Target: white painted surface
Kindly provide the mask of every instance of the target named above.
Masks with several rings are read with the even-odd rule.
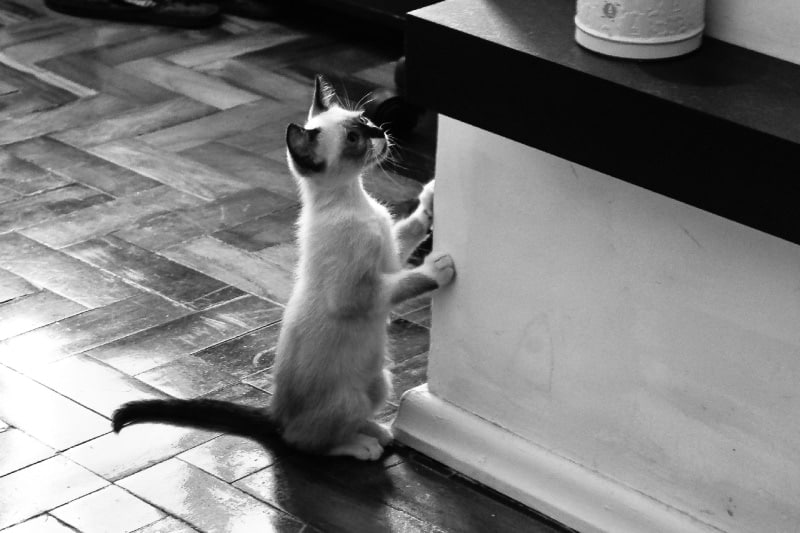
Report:
[[[706,35],[769,55],[800,64],[800,3],[796,0],[707,0]]]
[[[583,466],[725,531],[800,532],[800,247],[459,122],[441,116],[437,168],[436,245],[454,256],[458,280],[435,299],[429,375],[429,388],[437,396]]]
[[[544,449],[492,423],[462,409],[430,393],[426,384],[406,392],[402,399],[400,411],[394,426],[396,438],[468,476],[505,494],[582,533],[712,533],[716,530],[635,490],[626,487],[566,458]]]

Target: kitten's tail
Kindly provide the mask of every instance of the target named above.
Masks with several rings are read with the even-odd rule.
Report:
[[[225,401],[206,399],[183,400],[179,399],[155,399],[129,402],[118,408],[112,415],[112,426],[115,434],[128,425],[146,422],[157,422],[234,434],[254,439],[263,443],[272,437],[280,437],[279,427],[273,421],[267,409],[245,406]]]

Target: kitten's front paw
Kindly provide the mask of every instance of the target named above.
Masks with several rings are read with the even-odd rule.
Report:
[[[429,213],[431,217],[433,216],[434,202],[434,195],[435,179],[427,183],[423,188],[418,197],[420,202],[421,207]]]
[[[449,254],[438,252],[429,254],[426,258],[425,264],[431,275],[436,281],[440,288],[451,282],[455,275],[455,266],[452,258]]]

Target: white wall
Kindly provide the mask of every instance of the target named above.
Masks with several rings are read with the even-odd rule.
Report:
[[[800,64],[800,0],[707,0],[706,13],[706,34],[721,40],[789,61]]]
[[[441,116],[437,165],[436,248],[453,253],[457,269],[457,283],[435,300],[428,387],[434,394],[550,450],[725,531],[798,532],[800,515],[800,247],[462,123]]]

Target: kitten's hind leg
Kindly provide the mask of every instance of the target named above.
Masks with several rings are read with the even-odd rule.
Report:
[[[346,456],[353,457],[360,460],[376,460],[380,458],[383,453],[383,448],[377,438],[361,433],[356,433],[352,440],[334,447],[328,451],[327,455],[334,456]]]

